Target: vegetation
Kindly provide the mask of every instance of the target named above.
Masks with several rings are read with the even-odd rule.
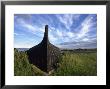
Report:
[[[49,75],[52,76],[50,75],[55,76],[96,76],[97,74],[97,56],[96,52],[74,52],[76,53],[69,51],[64,51],[59,60],[57,71],[56,69],[52,74]],[[48,74],[42,71],[38,68],[32,64],[29,63],[27,53],[25,52],[20,52],[16,49],[14,49],[15,54],[14,55],[14,75],[17,76],[35,76],[39,75],[41,76],[48,75]]]
[[[95,53],[83,53],[85,52],[81,53],[66,52],[60,57],[62,57],[60,61],[59,66],[57,69],[58,70],[54,72],[53,75],[61,76],[65,75],[63,76],[69,76],[67,75],[72,76],[96,76],[97,74],[97,62],[96,57],[97,59],[96,55],[96,51]]]
[[[31,76],[40,75],[44,75],[44,72],[39,69],[32,64],[29,63],[27,54],[25,53],[27,52],[20,52],[16,49],[14,49],[14,53],[15,51],[14,56],[14,75],[17,76]]]

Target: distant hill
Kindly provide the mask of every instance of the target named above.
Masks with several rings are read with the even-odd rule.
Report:
[[[82,52],[87,51],[91,51],[89,52],[93,51],[91,52],[96,51],[97,51],[97,48],[86,49],[82,49],[80,48],[78,49],[59,49],[62,51],[75,51],[73,52],[84,51]],[[25,51],[29,50],[29,48],[15,48],[19,51]]]
[[[30,48],[15,48],[19,51],[26,51]]]
[[[90,48],[92,49],[84,49],[78,48],[80,49],[63,49],[60,51],[64,52],[68,51],[75,52],[97,52],[97,48],[92,48],[94,49]]]

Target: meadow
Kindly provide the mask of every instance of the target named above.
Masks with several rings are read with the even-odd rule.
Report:
[[[17,76],[48,76],[46,75],[51,76],[96,76],[97,74],[97,55],[96,51],[94,52],[76,52],[64,51],[61,55],[59,59],[59,61],[57,69],[50,74],[48,74],[44,72],[32,64],[29,63],[27,54],[25,53],[27,52],[20,52],[16,49],[14,49],[14,75]]]
[[[65,52],[61,57],[59,64],[59,66],[57,70],[55,71],[54,75],[56,75],[60,76],[58,75],[62,76],[60,75],[69,76],[67,75],[72,76],[96,76],[97,74],[97,59],[96,52],[94,53],[95,52],[91,53],[85,52],[81,53],[83,52],[79,53],[81,52],[75,53],[77,52],[73,53],[75,52]]]

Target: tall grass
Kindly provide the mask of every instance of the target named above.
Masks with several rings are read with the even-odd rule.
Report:
[[[29,63],[27,54],[25,53],[27,52],[18,52],[18,50],[16,49],[14,49],[14,53],[15,51],[14,56],[14,75],[17,76],[33,76],[40,75],[44,75],[43,72],[32,64]]]
[[[61,57],[61,61],[60,61],[58,69],[55,71],[53,75],[62,76],[69,76],[67,75],[72,76],[96,76],[97,74],[97,61],[96,57],[97,59],[96,53],[77,53],[69,52],[65,52]]]

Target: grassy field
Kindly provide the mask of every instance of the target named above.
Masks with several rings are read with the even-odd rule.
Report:
[[[96,53],[79,53],[69,52],[65,52],[61,57],[61,58],[58,69],[53,73],[53,75],[64,76],[62,75],[67,76],[69,75],[70,76],[96,76],[97,74],[97,61],[96,57],[97,59]]]
[[[79,53],[80,52],[76,53],[67,51],[65,52],[61,55],[61,56],[59,60],[60,60],[58,66],[57,70],[56,70],[51,74],[49,75],[52,76],[96,76],[97,74],[97,56],[96,52],[89,52],[89,53],[87,52]],[[28,58],[26,52],[18,52],[18,50],[16,49],[13,51],[15,52],[14,57],[14,75],[17,76],[39,76],[37,75],[43,76],[47,75],[46,73],[42,71],[32,64],[29,63]]]

